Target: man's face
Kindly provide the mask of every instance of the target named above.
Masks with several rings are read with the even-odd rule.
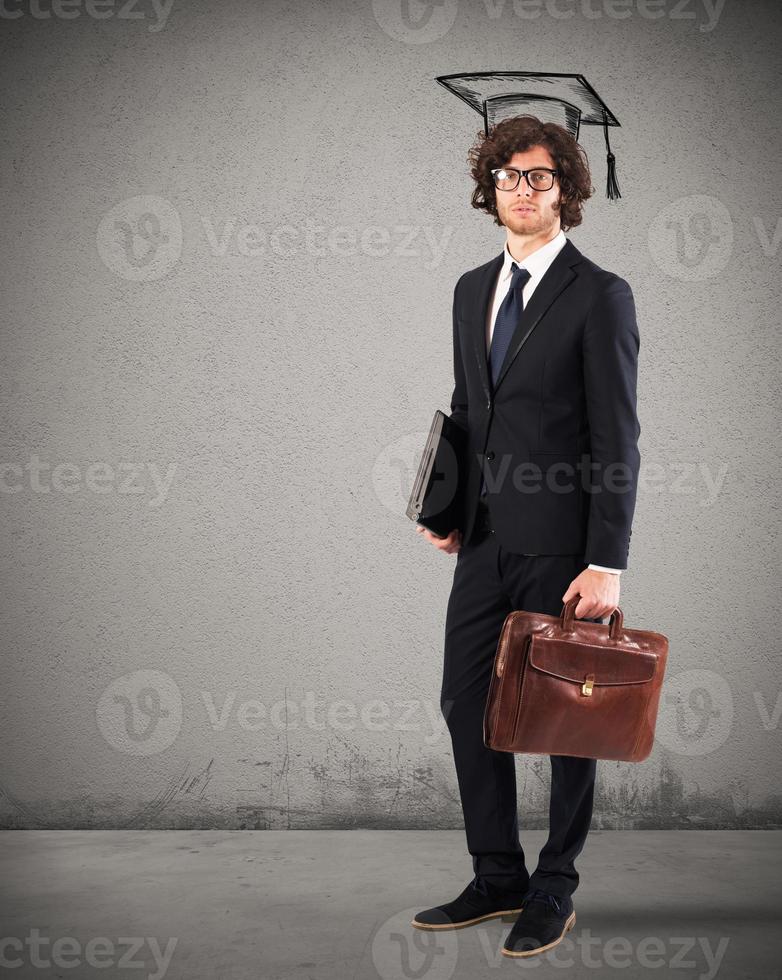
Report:
[[[553,209],[560,199],[560,188],[556,175],[553,185],[548,191],[531,190],[526,179],[522,177],[517,188],[512,191],[495,190],[498,215],[503,224],[512,232],[522,235],[555,234],[559,227],[559,214]],[[523,170],[539,167],[555,169],[555,162],[544,146],[533,146],[527,150],[517,152],[503,165]]]

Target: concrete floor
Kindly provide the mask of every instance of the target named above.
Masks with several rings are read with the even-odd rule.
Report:
[[[0,833],[0,973],[10,978],[127,977],[136,980],[282,980],[292,978],[319,980],[442,980],[535,973],[536,977],[697,978],[701,980],[780,980],[782,952],[780,865],[782,831],[592,831],[577,865],[582,879],[574,899],[578,923],[558,949],[527,961],[504,958],[499,951],[510,924],[495,921],[455,932],[430,934],[409,927],[415,911],[454,898],[473,875],[461,831],[234,831],[21,831]],[[529,870],[533,870],[545,834],[523,832]]]

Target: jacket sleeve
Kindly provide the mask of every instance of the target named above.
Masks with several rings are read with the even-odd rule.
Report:
[[[586,405],[590,435],[591,473],[585,563],[602,565],[620,569],[626,568],[636,499],[640,456],[637,443],[641,430],[637,415],[637,365],[640,341],[633,295],[629,284],[618,276],[613,279],[601,290],[587,316],[583,337],[583,365]]]
[[[456,284],[454,290],[452,314],[453,334],[453,359],[454,387],[451,400],[451,419],[467,432],[468,426],[468,419],[467,388],[458,332],[457,295],[461,279]]]

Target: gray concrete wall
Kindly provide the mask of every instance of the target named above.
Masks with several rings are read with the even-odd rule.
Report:
[[[639,313],[642,475],[628,571],[621,578],[625,625],[663,631],[672,649],[654,753],[644,764],[600,763],[595,827],[768,827],[780,825],[779,477],[780,9],[770,2],[457,2],[224,3],[17,5],[8,1],[1,18],[2,172],[2,569],[0,821],[3,827],[458,828],[461,814],[448,734],[438,707],[445,607],[455,562],[420,539],[403,513],[415,459],[435,407],[447,408],[451,390],[451,296],[458,275],[501,251],[504,232],[472,208],[465,156],[481,120],[432,80],[440,73],[488,69],[584,73],[623,123],[612,132],[623,199],[607,203],[602,130],[582,131],[597,191],[573,240],[591,259],[631,281]],[[546,825],[548,759],[518,758],[522,826]]]

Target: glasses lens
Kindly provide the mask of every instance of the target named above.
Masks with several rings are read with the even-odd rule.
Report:
[[[520,175],[517,170],[502,168],[493,173],[495,186],[501,190],[514,190],[520,181]],[[528,184],[533,190],[544,191],[550,189],[553,185],[553,175],[547,170],[530,170],[527,176]]]
[[[536,190],[549,190],[553,184],[553,176],[548,170],[531,170],[528,175],[528,180],[531,187]]]
[[[519,178],[519,174],[515,170],[499,169],[493,173],[495,185],[499,190],[510,190],[514,189],[518,182]]]

